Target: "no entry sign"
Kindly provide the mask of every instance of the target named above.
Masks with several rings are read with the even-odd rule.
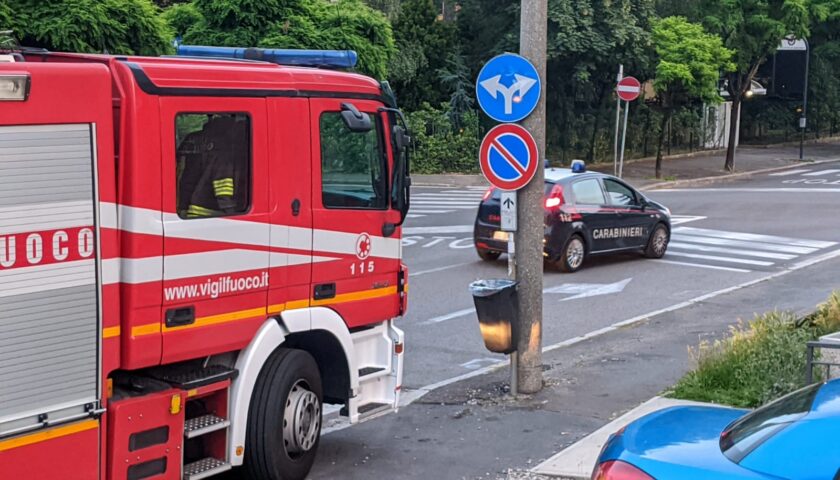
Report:
[[[536,172],[540,164],[536,142],[529,132],[521,126],[514,124],[501,124],[490,130],[483,140],[480,151],[480,166],[483,174],[491,184],[502,190],[510,191],[519,189],[528,184]]]
[[[624,101],[629,102],[636,100],[640,96],[641,90],[641,85],[638,79],[631,76],[628,76],[621,79],[618,83],[616,91],[618,96]]]

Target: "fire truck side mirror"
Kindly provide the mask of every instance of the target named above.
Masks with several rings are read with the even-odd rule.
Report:
[[[373,127],[370,115],[360,112],[356,106],[350,103],[341,103],[341,115],[344,123],[351,132],[360,133],[369,132]]]

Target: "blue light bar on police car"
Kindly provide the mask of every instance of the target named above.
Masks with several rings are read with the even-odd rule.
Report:
[[[177,45],[177,54],[181,56],[242,59],[264,61],[282,65],[333,68],[352,68],[356,66],[358,57],[355,51],[349,50],[306,50],[223,47],[183,45]]]
[[[584,161],[576,159],[571,161],[571,171],[574,173],[582,173],[586,172],[586,166]]]

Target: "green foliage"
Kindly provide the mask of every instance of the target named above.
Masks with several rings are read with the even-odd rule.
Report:
[[[412,172],[423,174],[456,172],[461,173],[474,173],[478,171],[478,149],[480,144],[478,115],[473,111],[466,112],[461,116],[461,128],[454,127],[450,119],[449,104],[443,103],[438,109],[425,102],[420,109],[408,115],[408,122],[413,138],[413,147],[411,161]]]
[[[17,23],[16,33],[24,45],[39,46],[58,51],[91,52],[106,52],[119,54],[159,55],[170,51],[171,32],[159,14],[159,9],[149,0],[9,0],[8,5],[11,16]]]
[[[792,313],[772,312],[757,317],[746,325],[741,324],[731,329],[731,337],[708,344],[703,344],[694,352],[697,362],[697,368],[682,378],[668,395],[676,398],[718,403],[740,407],[756,407],[804,386],[804,374],[806,362],[806,343],[818,335],[818,330],[810,326],[796,326],[796,318]]]
[[[437,8],[432,0],[405,0],[401,6],[399,15],[394,25],[394,33],[399,51],[391,80],[396,94],[401,105],[410,110],[419,108],[423,101],[434,105],[447,100],[446,92],[439,84],[439,70],[447,68],[448,52],[455,52],[455,25],[450,22],[439,21]]]
[[[816,311],[808,321],[817,329],[819,336],[837,332],[840,332],[840,291],[834,291],[827,301],[819,305]]]
[[[672,107],[690,100],[696,99],[706,103],[718,103],[722,100],[718,91],[718,82],[721,72],[733,71],[735,67],[731,60],[734,52],[724,47],[720,37],[706,33],[701,25],[688,22],[684,17],[669,17],[656,21],[653,25],[653,40],[658,60],[655,71],[654,85],[658,94],[670,104],[666,107]]]
[[[339,0],[333,4],[325,0],[194,0],[188,4],[176,5],[167,10],[165,17],[176,32],[182,36],[184,43],[223,46],[257,46],[271,48],[349,49],[357,51],[359,57],[358,69],[365,74],[384,79],[387,73],[387,63],[395,51],[391,27],[384,15],[357,0]]]

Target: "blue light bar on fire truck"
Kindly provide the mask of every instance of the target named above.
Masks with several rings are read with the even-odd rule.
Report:
[[[356,66],[358,57],[355,51],[349,50],[303,50],[250,48],[177,45],[177,54],[181,56],[224,58],[264,61],[282,65],[331,68],[352,68]]]

